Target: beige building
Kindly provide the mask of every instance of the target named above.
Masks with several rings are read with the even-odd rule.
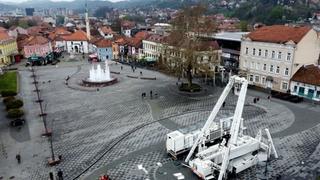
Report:
[[[282,92],[287,92],[289,89],[289,83],[291,78],[299,68],[305,64],[309,64],[318,63],[320,48],[320,39],[318,33],[310,27],[293,27],[282,25],[276,25],[272,26],[268,26],[260,28],[250,33],[241,40],[240,64],[239,66],[241,75],[246,76],[250,84],[260,87]]]

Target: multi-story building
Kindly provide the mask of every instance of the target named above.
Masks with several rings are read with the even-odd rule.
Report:
[[[17,48],[17,44],[15,39],[9,36],[7,32],[3,31],[1,31],[0,34],[0,67],[6,65],[10,64],[14,62],[14,55],[18,53]]]
[[[161,53],[162,53],[162,44],[164,41],[165,36],[160,35],[156,34],[150,35],[147,39],[142,41],[143,47],[143,52],[144,58],[150,61],[158,61]]]
[[[270,26],[262,27],[252,32],[243,38],[241,45],[240,64],[240,73],[247,78],[250,84],[260,87],[282,92],[287,92],[289,88],[289,83],[292,76],[299,68],[305,64],[317,63],[319,57],[320,47],[320,39],[317,32],[310,27],[293,27],[281,25]]]

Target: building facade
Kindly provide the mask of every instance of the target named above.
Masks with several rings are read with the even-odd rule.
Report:
[[[320,66],[318,65],[310,64],[312,65],[305,65],[300,68],[293,76],[291,80],[290,87],[290,91],[292,95],[297,95],[304,98],[316,101],[320,101]]]
[[[299,68],[305,64],[315,63],[318,61],[320,50],[320,40],[316,31],[309,27],[292,27],[280,25],[276,25],[274,26],[268,26],[257,29],[249,34],[243,39],[241,44],[240,65],[240,74],[246,77],[251,85],[253,85],[271,90],[282,92],[287,92],[289,89],[289,83],[292,76]]]
[[[105,39],[101,39],[97,41],[93,44],[97,47],[97,55],[99,60],[101,61],[112,60],[113,56],[112,49],[112,42],[109,40]]]
[[[27,59],[28,58],[32,56],[37,56],[44,57],[48,54],[52,52],[52,48],[51,43],[48,39],[41,36],[32,36],[30,37],[29,37],[24,46],[24,55]]]
[[[66,45],[66,49],[68,53],[72,53],[79,54],[85,53],[85,54],[89,53],[89,42],[88,44],[89,39],[87,38],[87,34],[81,30],[77,30],[77,31],[69,35],[66,35],[62,37],[62,38]]]
[[[7,32],[3,32],[5,31],[1,32],[0,33],[0,67],[3,66],[10,64],[12,64],[14,61],[14,55],[18,53],[16,40],[8,35]]]

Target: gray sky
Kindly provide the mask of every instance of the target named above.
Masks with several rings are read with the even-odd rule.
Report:
[[[0,0],[0,2],[4,2],[17,3],[24,2],[28,0]],[[50,0],[53,1],[74,1],[72,0]],[[110,0],[108,1],[114,2],[123,1],[121,0]]]

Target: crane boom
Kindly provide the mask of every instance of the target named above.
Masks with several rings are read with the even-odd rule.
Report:
[[[235,111],[233,118],[232,124],[230,132],[230,139],[227,145],[227,150],[225,151],[224,152],[222,163],[219,175],[218,180],[222,180],[222,179],[224,176],[228,166],[229,162],[229,154],[231,147],[231,145],[236,145],[236,144],[238,137],[241,123],[242,119],[242,114],[244,106],[247,89],[248,84],[246,80],[244,79],[242,80],[241,81],[241,85],[242,84],[237,103]]]
[[[226,98],[233,86],[237,79],[238,80],[242,80],[242,78],[240,78],[237,76],[231,76],[228,83],[218,100],[208,118],[204,126],[201,130],[201,132],[194,143],[185,160],[186,164],[189,161],[197,146],[203,140],[205,132],[207,131],[212,123],[216,117],[218,113],[221,108],[222,104],[224,103]]]

